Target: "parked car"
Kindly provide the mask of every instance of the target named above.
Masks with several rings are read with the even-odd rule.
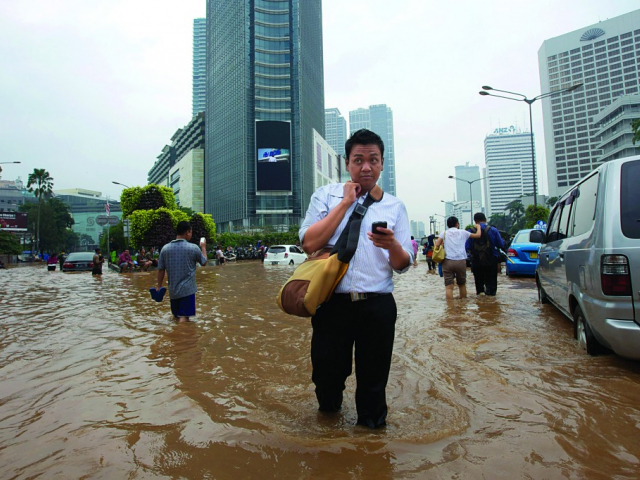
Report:
[[[295,245],[274,245],[269,248],[264,258],[264,263],[271,265],[296,265],[302,263],[307,259],[307,255],[303,252],[301,248]]]
[[[538,263],[538,252],[545,234],[544,230],[534,229],[525,229],[517,232],[507,251],[506,270],[506,275],[529,275],[534,276]]]
[[[640,155],[606,162],[563,194],[551,211],[545,236],[540,248],[536,281],[541,303],[550,302],[574,322],[574,333],[580,345],[593,356],[607,349],[629,359],[640,359],[640,233]]]
[[[93,269],[93,260],[94,252],[73,252],[68,255],[65,260],[62,266],[62,271],[65,272],[90,271]]]

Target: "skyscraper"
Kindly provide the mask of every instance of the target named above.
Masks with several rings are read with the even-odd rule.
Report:
[[[472,166],[471,167],[467,161],[465,165],[460,165],[455,167],[455,177],[460,180],[456,180],[456,196],[459,201],[471,201],[472,199],[474,204],[478,203],[478,208],[482,208],[482,197],[480,177],[480,168],[476,165]],[[473,182],[470,187],[468,182]]]
[[[349,112],[349,129],[351,133],[363,128],[368,129],[376,133],[382,138],[385,147],[384,158],[384,167],[379,180],[379,184],[383,190],[388,192],[393,195],[396,195],[396,182],[394,146],[393,117],[392,110],[384,104],[373,105],[366,109],[360,108]]]
[[[206,101],[206,18],[196,18],[193,24],[193,52],[192,75],[192,116],[196,116],[199,113],[205,111]]]
[[[325,109],[325,138],[327,142],[337,154],[344,155],[344,147],[347,137],[347,128],[346,121],[337,108]]]
[[[301,223],[313,192],[315,172],[313,130],[325,136],[321,0],[207,0],[207,73],[205,199],[206,212],[211,213],[221,231],[234,231],[270,225],[284,228]]]
[[[622,95],[639,93],[640,27],[640,9],[630,13],[594,24],[572,32],[544,41],[538,53],[542,93],[567,88],[578,83],[583,83],[582,87],[568,94],[561,94],[542,100],[549,192],[549,196],[558,196],[574,183],[600,164],[603,158],[594,117]]]
[[[486,136],[484,144],[486,169],[486,195],[485,202],[488,216],[498,213],[502,213],[508,203],[519,198],[524,195],[533,193],[533,174],[531,154],[531,133],[521,133],[513,126],[509,128],[496,129],[492,134]]]
[[[349,175],[344,166],[344,156],[345,154],[344,147],[347,137],[347,128],[346,121],[337,108],[325,109],[325,139],[337,155],[338,153],[341,163],[340,167],[341,175],[341,181],[345,181],[349,179]]]

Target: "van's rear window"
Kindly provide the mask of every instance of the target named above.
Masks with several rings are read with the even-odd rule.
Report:
[[[621,190],[620,207],[621,223],[622,233],[627,237],[636,239],[640,238],[640,194],[638,187],[640,184],[640,160],[623,163],[621,171]]]

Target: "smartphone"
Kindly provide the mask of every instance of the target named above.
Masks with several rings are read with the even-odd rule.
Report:
[[[385,232],[382,232],[377,229],[380,228],[387,228],[387,222],[385,221],[377,221],[372,223],[372,225],[371,229],[372,233],[381,234],[385,234]]]
[[[200,240],[201,245],[202,243],[206,243],[206,239],[205,237],[201,237]]]

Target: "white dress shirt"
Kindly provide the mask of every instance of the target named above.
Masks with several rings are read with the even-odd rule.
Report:
[[[395,270],[398,274],[406,272],[414,260],[414,256],[410,238],[410,228],[406,208],[403,202],[388,193],[384,193],[383,198],[369,206],[361,224],[358,246],[345,275],[336,288],[336,293],[358,292],[363,293],[389,293],[393,291],[392,275],[394,270],[389,262],[389,251],[374,246],[367,236],[367,232],[371,230],[371,224],[376,221],[386,221],[389,229],[393,230],[395,238],[409,255],[410,261],[403,270]],[[344,183],[332,184],[321,187],[312,195],[305,219],[299,231],[299,238],[302,243],[307,229],[312,225],[323,218],[342,201]],[[337,241],[357,203],[363,203],[368,194],[359,198],[348,210],[337,229],[330,238],[326,248],[332,248]]]

